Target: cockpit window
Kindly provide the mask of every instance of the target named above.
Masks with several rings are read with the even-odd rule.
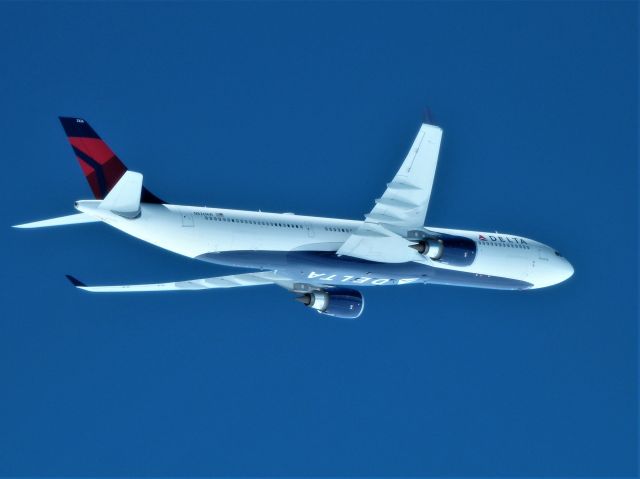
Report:
[[[555,255],[559,257],[563,257],[562,256],[558,251],[555,251]]]

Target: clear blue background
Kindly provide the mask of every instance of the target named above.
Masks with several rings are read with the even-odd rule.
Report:
[[[0,324],[0,475],[210,475],[214,474],[415,475],[635,475],[637,446],[638,8],[637,3],[264,3],[0,4],[0,128],[2,163],[2,310]],[[521,293],[431,286],[368,289],[366,314],[356,323],[331,321],[303,308],[277,287],[159,295],[93,296],[72,289],[62,274],[71,273],[90,283],[155,282],[224,274],[229,269],[193,262],[127,237],[103,224],[34,231],[12,230],[9,225],[73,212],[73,201],[91,196],[55,116],[85,116],[130,168],[143,172],[151,191],[175,203],[361,218],[393,175],[413,139],[428,105],[445,135],[428,223],[432,225],[518,233],[555,246],[574,263],[576,275],[555,288]]]

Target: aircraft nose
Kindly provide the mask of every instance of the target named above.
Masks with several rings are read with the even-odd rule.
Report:
[[[565,281],[571,277],[574,273],[574,269],[570,262],[565,258],[556,253],[556,255],[550,266],[551,266],[548,279],[550,280],[550,284],[558,284]]]
[[[560,255],[559,253],[555,252],[554,256],[547,256],[548,262],[542,261],[538,262],[535,268],[536,274],[534,288],[542,288],[558,284],[563,282],[570,278],[574,273],[574,269],[570,262]]]
[[[556,266],[558,277],[558,283],[565,281],[571,277],[574,273],[574,268],[568,260],[561,258],[561,262]]]

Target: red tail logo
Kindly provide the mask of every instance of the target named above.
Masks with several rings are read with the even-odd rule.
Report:
[[[79,118],[65,117],[60,117],[60,120],[77,159],[96,199],[104,199],[128,169],[85,120]],[[149,203],[164,203],[162,201],[143,187],[141,201]]]

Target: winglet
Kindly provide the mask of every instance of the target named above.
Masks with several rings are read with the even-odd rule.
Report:
[[[67,274],[66,277],[71,283],[72,285],[76,287],[81,288],[86,286],[86,284],[82,282],[73,276]]]
[[[423,116],[423,123],[429,125],[436,126],[434,122],[432,112],[430,108],[431,107],[426,106],[424,109]]]

